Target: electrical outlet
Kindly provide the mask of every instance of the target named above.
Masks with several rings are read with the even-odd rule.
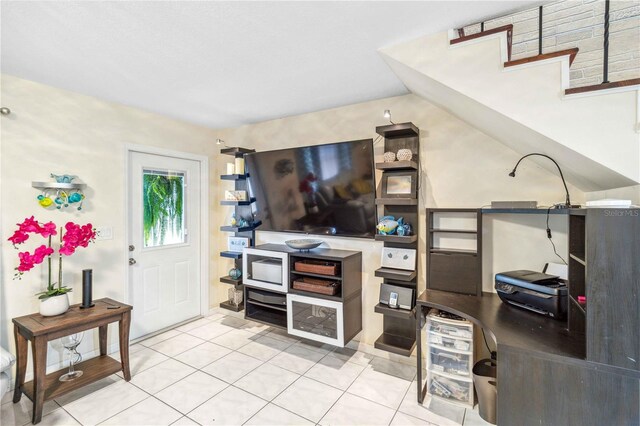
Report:
[[[103,227],[96,227],[96,240],[108,240],[113,239],[113,232],[111,227],[101,226]]]

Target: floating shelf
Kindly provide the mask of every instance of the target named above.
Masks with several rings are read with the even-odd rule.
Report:
[[[406,337],[383,333],[376,341],[374,345],[375,348],[406,356],[410,356],[416,345],[416,340]]]
[[[477,251],[473,250],[463,249],[452,249],[436,248],[432,248],[431,250],[430,248],[430,253],[451,254],[458,254],[471,255],[475,256],[477,255]]]
[[[221,149],[220,153],[225,155],[242,156],[245,154],[247,154],[255,152],[255,150],[254,149],[250,149],[239,147],[228,147],[230,148],[225,148]]]
[[[377,133],[387,139],[404,138],[415,137],[419,136],[419,130],[412,122],[408,122],[376,127],[376,133]]]
[[[409,281],[413,280],[416,276],[416,271],[408,271],[396,269],[388,268],[380,268],[375,271],[375,276],[400,281]]]
[[[418,198],[378,198],[374,201],[376,205],[418,205]]]
[[[408,244],[416,242],[419,236],[415,235],[407,236],[389,235],[375,234],[375,240],[380,241],[396,243],[401,243]]]
[[[220,251],[220,256],[223,257],[228,258],[237,259],[241,258],[243,254],[242,252],[222,251],[221,253]]]
[[[220,202],[221,205],[232,206],[244,206],[249,205],[255,202],[256,200],[255,198],[251,198],[248,200],[244,201],[240,201],[224,200]]]
[[[242,310],[244,307],[244,303],[241,303],[237,306],[229,301],[225,301],[220,303],[220,307],[234,312],[238,312]]]
[[[379,313],[393,317],[403,319],[411,319],[415,317],[415,309],[410,310],[398,309],[390,308],[386,305],[380,303],[375,306],[375,312]]]
[[[453,229],[432,229],[434,228],[430,229],[430,232],[439,233],[451,233],[470,234],[477,234],[478,230],[473,230]]]
[[[35,181],[31,183],[33,188],[42,189],[59,189],[76,190],[80,190],[85,188],[87,184],[81,183],[69,183],[47,182],[39,182]]]
[[[248,172],[247,174],[238,174],[224,175],[220,175],[220,179],[225,180],[235,181],[240,180],[246,180],[249,176]]]
[[[227,226],[222,226],[221,225],[220,230],[224,232],[246,232],[255,230],[257,227],[261,225],[261,221],[257,221],[257,222],[250,226],[245,227]]]
[[[227,276],[222,277],[220,278],[220,282],[228,284],[237,285],[235,286],[242,284],[242,278],[236,279],[234,279],[227,275]]]
[[[405,170],[410,169],[417,170],[418,166],[416,162],[412,161],[394,161],[392,162],[388,162],[376,163],[376,169],[381,170]]]

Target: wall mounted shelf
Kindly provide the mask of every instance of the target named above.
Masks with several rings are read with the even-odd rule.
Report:
[[[220,251],[220,256],[223,257],[227,258],[238,259],[242,257],[242,252],[222,251],[221,253]]]
[[[375,306],[375,312],[394,317],[404,319],[410,319],[415,317],[415,308],[411,310],[407,310],[390,308],[386,305],[380,303]]]
[[[221,201],[221,205],[232,206],[246,206],[251,204],[255,202],[257,200],[254,198],[250,198],[249,200],[241,201],[225,200]]]
[[[246,180],[249,176],[248,172],[247,174],[238,174],[224,175],[220,175],[220,179],[225,180],[235,181],[238,180]]]
[[[392,235],[388,235],[376,234],[374,240],[394,243],[411,244],[417,241],[418,237],[417,235],[405,236]]]
[[[380,268],[375,271],[375,276],[397,281],[411,281],[416,278],[417,272],[415,271],[408,271],[396,269],[386,268]]]
[[[257,221],[257,222],[250,226],[245,227],[227,226],[222,226],[221,225],[220,230],[224,232],[245,232],[254,231],[257,227],[261,225],[262,221]]]
[[[47,189],[56,190],[81,190],[86,188],[86,184],[82,183],[68,183],[48,182],[44,182],[34,181],[32,183],[32,187],[38,189],[43,190]]]
[[[233,279],[232,277],[227,275],[227,276],[222,277],[221,276],[220,281],[227,284],[237,285],[236,286],[242,283],[242,279],[241,278],[237,279]]]
[[[376,163],[376,169],[381,170],[418,170],[418,164],[414,161],[393,161],[395,162],[390,162]]]
[[[418,199],[414,198],[377,198],[375,201],[377,205],[418,205]]]

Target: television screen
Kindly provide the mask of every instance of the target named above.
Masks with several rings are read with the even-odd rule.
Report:
[[[355,141],[251,153],[245,157],[253,195],[256,199],[255,208],[256,219],[263,222],[257,230],[374,238],[376,219],[373,139]]]

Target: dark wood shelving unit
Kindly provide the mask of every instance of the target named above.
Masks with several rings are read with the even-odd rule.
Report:
[[[427,241],[427,254],[426,285],[427,289],[439,290],[481,296],[482,292],[482,212],[486,209],[440,208],[431,208],[426,210],[426,218],[429,229]],[[475,236],[475,250],[470,249],[448,248],[436,246],[436,235],[449,233],[457,235],[459,238]],[[436,215],[464,218],[475,221],[475,229],[449,229],[436,226]]]
[[[419,239],[420,231],[419,227],[418,194],[417,189],[412,197],[402,198],[380,197],[376,199],[376,205],[383,209],[383,216],[393,216],[397,219],[401,217],[412,226],[412,235],[408,236],[388,235],[376,235],[375,240],[384,242],[384,246],[416,250],[416,263],[413,271],[387,268],[380,268],[375,271],[375,276],[383,278],[383,283],[413,290],[413,301],[418,290],[418,279]],[[411,122],[377,127],[376,132],[384,138],[384,152],[390,151],[396,153],[401,149],[408,149],[413,153],[410,161],[400,161],[376,163],[376,169],[381,170],[384,178],[400,173],[414,173],[420,183],[420,130]],[[415,347],[416,337],[416,327],[415,312],[389,308],[385,305],[379,304],[374,307],[374,311],[383,315],[383,333],[375,342],[376,348],[405,356],[410,356]]]
[[[236,217],[252,217],[251,206],[256,200],[249,196],[248,200],[244,201],[221,200],[220,204],[224,206],[230,206],[234,207]],[[251,245],[255,243],[255,230],[260,224],[259,222],[247,227],[225,226],[221,226],[220,230],[224,232],[234,233],[237,237],[248,237]],[[234,182],[234,190],[239,191],[249,191],[249,175],[245,169],[242,173],[238,173],[227,175],[220,175],[221,180]],[[234,158],[242,158],[247,154],[255,152],[256,150],[239,147],[228,147],[220,150],[221,154],[230,156]],[[221,251],[220,256],[226,258],[233,259],[235,268],[242,269],[242,252]],[[236,291],[243,291],[242,279],[235,280],[228,276],[224,276],[219,279],[221,283],[233,285]],[[220,307],[236,312],[241,311],[245,306],[244,302],[238,305],[232,304],[230,300],[220,303]]]
[[[586,214],[582,211],[573,210],[569,216],[569,258],[568,281],[569,298],[568,305],[568,328],[574,334],[584,336],[587,330],[586,311],[577,300],[578,296],[586,296],[586,263],[585,259],[586,245]],[[582,350],[586,355],[586,345]]]

